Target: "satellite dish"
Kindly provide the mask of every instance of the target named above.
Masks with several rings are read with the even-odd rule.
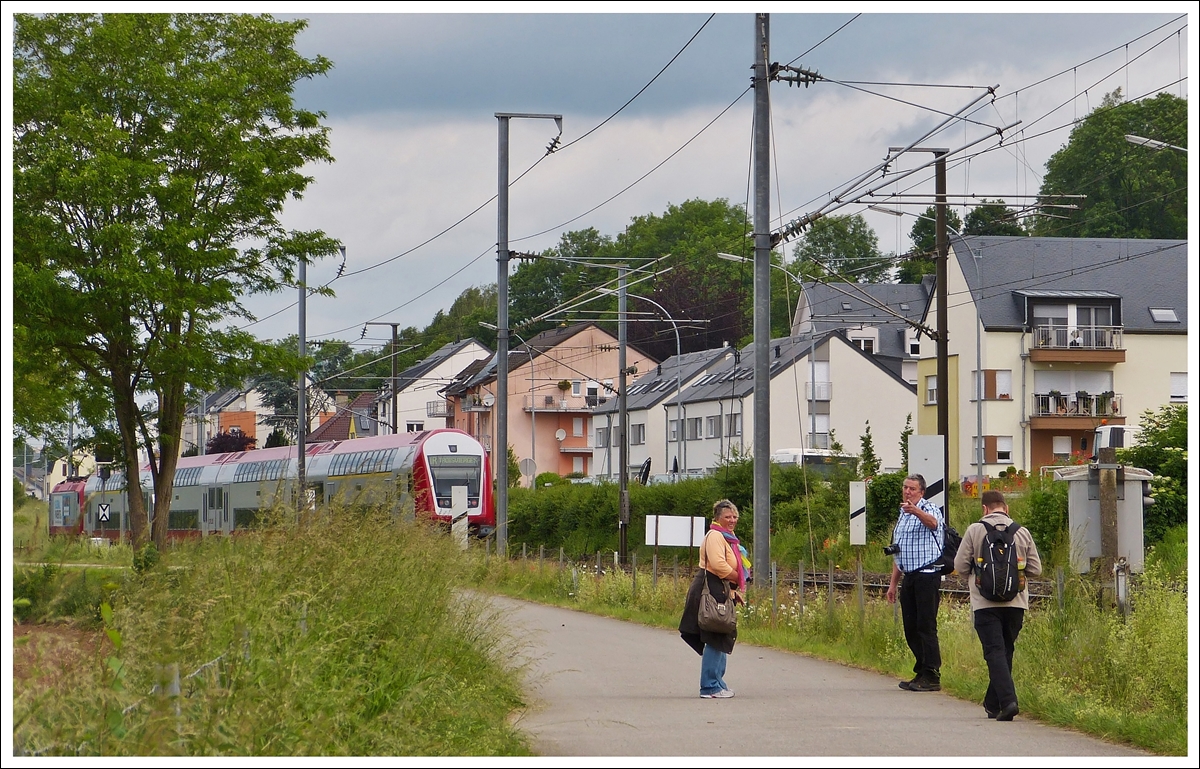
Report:
[[[566,433],[565,429],[558,429],[555,434],[556,439],[561,442],[565,439]]]
[[[492,394],[488,394],[482,397],[482,403],[484,406],[489,408],[493,406],[495,402],[495,398]]]

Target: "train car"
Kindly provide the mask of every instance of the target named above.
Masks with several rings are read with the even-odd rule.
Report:
[[[451,523],[454,486],[465,487],[468,528],[484,537],[496,527],[488,454],[480,443],[463,431],[449,429],[436,430],[312,444],[305,448],[305,485],[310,503],[383,506],[404,517],[416,516]],[[175,473],[167,535],[176,540],[228,533],[255,526],[264,511],[279,503],[294,508],[296,501],[297,462],[295,446],[180,458]],[[80,489],[54,489],[61,494],[60,509],[70,509],[70,493],[78,495],[74,504],[83,514],[65,518],[61,532],[117,538],[129,531],[123,476],[116,472],[104,482],[93,474]],[[142,468],[142,486],[148,508],[153,505],[149,467]]]
[[[51,535],[78,535],[84,533],[84,516],[80,513],[86,510],[86,495],[85,490],[88,476],[69,477],[54,486],[49,496],[49,531]]]

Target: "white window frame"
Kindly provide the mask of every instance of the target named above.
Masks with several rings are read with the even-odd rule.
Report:
[[[645,424],[630,424],[630,441],[631,445],[640,445],[645,444],[646,437]]]
[[[997,464],[1011,465],[1013,462],[1013,456],[1014,440],[1013,436],[996,436],[996,458]],[[1004,447],[1006,442],[1007,448]]]
[[[675,418],[668,421],[668,442],[675,442],[678,440],[679,432],[679,422]]]
[[[738,412],[726,414],[726,426],[725,435],[729,437],[737,437],[742,435],[742,414]]]
[[[710,439],[722,437],[721,432],[721,416],[709,416],[705,418],[705,438]]]
[[[584,419],[581,417],[572,417],[572,433],[573,437],[582,437],[584,434]]]
[[[607,448],[609,445],[609,428],[605,427],[595,428],[595,448]]]
[[[582,393],[582,380],[573,380],[571,384],[572,397],[581,397]]]
[[[691,441],[701,439],[703,432],[703,417],[689,417],[685,419],[685,440]]]
[[[1188,400],[1188,372],[1170,372],[1170,402],[1175,403],[1186,403]]]
[[[937,374],[933,375],[927,375],[925,378],[925,405],[937,405],[938,389]]]

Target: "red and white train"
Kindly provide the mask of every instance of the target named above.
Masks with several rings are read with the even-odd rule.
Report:
[[[465,489],[467,522],[471,531],[484,537],[496,527],[489,457],[483,446],[467,433],[450,428],[313,444],[306,447],[305,476],[310,499],[317,503],[339,502],[350,505],[386,505],[399,515],[451,522],[455,486]],[[256,525],[262,511],[280,502],[294,507],[298,466],[295,446],[180,458],[175,474],[168,527],[170,538],[186,538],[229,533]],[[124,474],[115,472],[106,479],[98,474],[57,483],[50,496],[50,533],[122,539],[130,532]],[[142,467],[141,484],[147,509],[153,508],[149,465]]]

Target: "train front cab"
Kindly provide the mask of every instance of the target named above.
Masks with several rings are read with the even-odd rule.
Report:
[[[428,499],[425,505],[418,501],[418,508],[425,508],[438,520],[449,524],[451,519],[454,486],[466,486],[468,527],[477,535],[486,537],[494,528],[494,515],[492,511],[486,456],[481,446],[464,433],[448,430],[434,432],[422,442],[414,494]]]

